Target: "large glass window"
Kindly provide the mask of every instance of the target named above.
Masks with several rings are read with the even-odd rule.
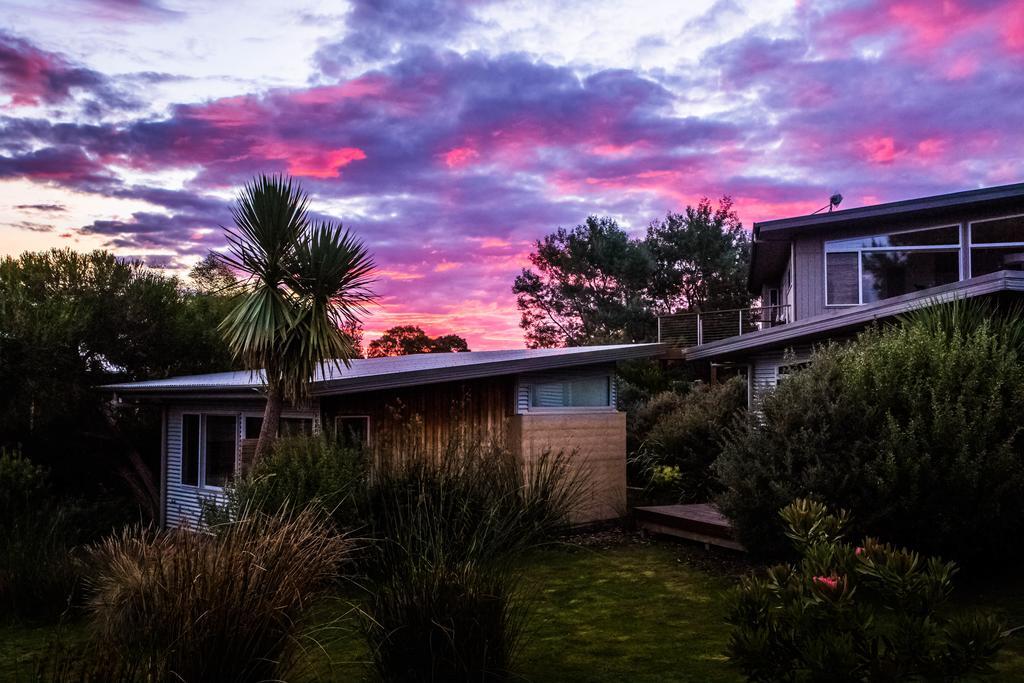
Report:
[[[1005,269],[1021,269],[1024,265],[1024,216],[1015,216],[971,223],[970,229],[971,251],[970,257],[972,278]]]
[[[531,388],[531,407],[540,408],[595,407],[606,407],[610,405],[610,377],[599,377],[533,384]]]
[[[198,487],[198,476],[200,465],[200,416],[196,414],[187,414],[182,416],[182,447],[181,484]]]
[[[225,486],[234,473],[236,452],[237,424],[237,418],[232,415],[206,415],[205,462],[204,485],[209,486],[221,487]]]
[[[943,227],[862,237],[826,242],[826,304],[831,306],[863,304],[918,291],[960,280],[959,226]]]
[[[234,415],[202,414],[187,414],[182,416],[181,483],[188,486],[215,487],[224,487],[234,474],[237,449],[238,418]]]

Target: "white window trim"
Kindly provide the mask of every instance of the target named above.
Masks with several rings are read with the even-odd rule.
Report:
[[[874,252],[922,251],[951,253],[955,250],[958,255],[958,281],[964,280],[963,238],[961,234],[961,224],[946,224],[889,232],[882,232],[825,241],[823,247],[823,282],[826,308],[845,308],[864,305],[863,288],[863,252]],[[830,245],[845,241],[883,236],[913,233],[944,228],[957,228],[957,243],[944,245],[867,247],[830,249]],[[828,299],[828,254],[857,254],[857,279],[858,299],[857,303],[830,303]]]
[[[975,245],[973,241],[973,228],[975,224],[979,224],[1014,218],[1023,218],[1024,214],[1012,214],[1008,215],[1000,216],[970,221],[967,224],[967,242],[966,246],[968,258],[966,259],[971,271],[968,277],[973,277],[973,268],[970,256],[973,249],[989,249],[1008,248],[1024,246],[1024,241],[1016,242],[982,243]]]
[[[241,437],[241,432],[244,428],[244,421],[240,413],[228,411],[215,411],[182,412],[181,417],[182,421],[180,453],[181,465],[179,472],[179,485],[185,488],[198,491],[224,492],[226,487],[211,485],[206,483],[206,448],[207,419],[209,415],[235,417],[234,446],[234,461],[232,475],[237,474]],[[185,415],[194,415],[199,417],[199,448],[197,468],[197,484],[188,484],[183,481],[185,449],[183,424]]]

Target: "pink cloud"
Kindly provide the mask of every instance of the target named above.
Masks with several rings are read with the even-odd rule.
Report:
[[[449,168],[458,168],[466,165],[479,157],[479,153],[475,148],[469,147],[456,147],[444,153],[442,157]]]

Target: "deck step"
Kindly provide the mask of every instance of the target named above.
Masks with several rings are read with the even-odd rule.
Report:
[[[648,506],[634,508],[634,515],[640,529],[650,533],[671,536],[741,551],[746,550],[736,539],[733,527],[727,518],[712,504],[688,504],[682,505]]]

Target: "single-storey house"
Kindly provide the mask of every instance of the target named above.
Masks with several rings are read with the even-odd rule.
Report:
[[[808,359],[814,347],[824,341],[848,339],[873,322],[886,320],[923,306],[958,298],[989,298],[1000,304],[1022,300],[1024,280],[1024,183],[755,223],[749,279],[750,292],[761,299],[761,306],[748,309],[664,316],[659,321],[659,341],[671,346],[670,356],[718,368],[731,367],[747,374],[750,405]]]
[[[626,446],[625,415],[616,410],[615,364],[619,361],[660,356],[664,350],[658,343],[583,347],[429,354],[353,360],[348,368],[329,365],[311,382],[311,400],[305,409],[286,408],[282,415],[281,432],[324,432],[368,448],[375,457],[386,457],[386,448],[405,445],[421,453],[440,453],[451,438],[461,435],[498,440],[525,462],[546,450],[573,452],[589,478],[589,498],[575,520],[582,523],[617,517],[626,512]],[[203,499],[217,499],[254,451],[265,405],[262,374],[240,371],[109,385],[117,401],[156,404],[162,409],[161,524],[198,523]]]

